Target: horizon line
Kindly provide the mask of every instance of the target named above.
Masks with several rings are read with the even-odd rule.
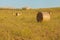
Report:
[[[25,8],[23,7],[19,7],[21,8],[17,7],[12,7],[8,6],[10,7],[6,6],[8,7],[4,6],[6,7],[0,7],[1,8],[7,8],[12,9],[16,9]],[[28,8],[34,9],[43,8],[60,8],[60,7],[40,7],[36,8],[30,7],[25,7]]]

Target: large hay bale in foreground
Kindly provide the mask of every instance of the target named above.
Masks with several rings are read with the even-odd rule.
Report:
[[[50,20],[50,13],[48,12],[38,12],[37,17],[37,22],[48,21]]]

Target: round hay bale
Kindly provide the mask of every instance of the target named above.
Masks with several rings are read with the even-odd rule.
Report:
[[[17,16],[21,16],[22,14],[22,12],[15,12],[17,13],[13,13],[13,15]]]
[[[19,16],[21,14],[17,13],[16,12],[16,16]]]
[[[37,22],[48,21],[50,20],[50,13],[48,12],[38,12],[37,17]]]

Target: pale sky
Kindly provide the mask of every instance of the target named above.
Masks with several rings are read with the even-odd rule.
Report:
[[[34,8],[43,8],[56,7],[60,7],[60,0],[0,0],[0,7],[10,7],[21,8],[21,7],[28,6]]]

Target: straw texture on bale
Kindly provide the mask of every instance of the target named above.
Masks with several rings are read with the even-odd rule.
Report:
[[[37,17],[37,22],[48,21],[50,20],[50,16],[49,12],[38,12]]]

